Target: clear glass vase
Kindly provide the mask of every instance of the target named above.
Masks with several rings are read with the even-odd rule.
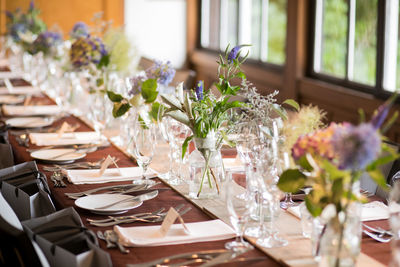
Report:
[[[360,252],[361,234],[361,220],[360,222],[361,206],[359,203],[355,203],[348,209],[346,217],[341,214],[332,218],[323,228],[321,232],[319,243],[320,266],[344,267],[351,266],[355,266],[357,258]]]
[[[195,199],[218,198],[222,193],[222,184],[225,180],[225,174],[220,149],[216,147],[216,138],[214,133],[210,133],[206,138],[194,138],[196,148],[189,156],[190,175],[189,184],[189,197]]]

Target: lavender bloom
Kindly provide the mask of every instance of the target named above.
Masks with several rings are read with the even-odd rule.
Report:
[[[45,54],[49,54],[50,53],[52,48],[56,47],[58,45],[62,42],[62,38],[60,34],[55,32],[46,31],[46,32],[41,33],[32,44],[30,48],[28,49],[28,53],[35,54],[41,51]]]
[[[235,46],[230,52],[228,56],[228,62],[230,63],[234,62],[232,61],[237,58],[239,51],[240,50],[241,46]]]
[[[70,52],[70,60],[74,67],[78,68],[89,65],[91,63],[98,64],[102,58],[108,54],[107,50],[102,42],[99,38],[94,38],[89,36],[85,38],[83,37],[79,38],[72,44]]]
[[[357,126],[354,126],[350,124],[346,124],[345,127],[338,128],[333,135],[332,140],[332,145],[339,162],[339,169],[359,170],[364,168],[376,158],[380,152],[381,148],[381,139],[375,127],[370,123],[363,123]]]
[[[80,37],[87,37],[89,34],[89,30],[87,25],[83,22],[77,22],[73,27],[72,31],[71,29],[70,36],[75,39],[76,39]]]
[[[198,101],[200,101],[204,99],[203,93],[203,89],[204,85],[203,81],[199,81],[196,86],[195,90],[196,96]]]
[[[9,11],[5,11],[6,16],[11,20],[15,19],[14,18],[14,17],[13,13]]]
[[[144,75],[138,74],[140,75],[138,75],[134,77],[130,78],[131,89],[128,93],[129,97],[130,96],[136,95],[136,94],[141,92],[141,88],[142,84],[145,80],[146,79]]]
[[[160,61],[156,61],[154,65],[148,69],[146,71],[146,76],[150,79],[156,79],[158,83],[167,86],[172,80],[175,75],[175,69],[172,68],[170,61],[168,61],[164,64]]]
[[[25,24],[21,23],[17,23],[12,25],[10,30],[10,34],[14,41],[18,42],[19,41],[20,41],[19,33],[23,33],[27,31],[27,28]]]

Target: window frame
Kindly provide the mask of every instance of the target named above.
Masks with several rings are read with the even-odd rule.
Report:
[[[386,16],[385,12],[387,3],[386,1],[378,0],[377,11],[377,27],[376,32],[377,36],[376,55],[376,63],[375,86],[372,86],[349,80],[347,71],[349,62],[348,63],[349,41],[349,26],[347,31],[346,52],[346,66],[345,64],[346,71],[345,78],[340,78],[315,71],[314,68],[315,36],[316,24],[316,2],[319,0],[310,0],[309,5],[309,10],[311,10],[309,20],[308,52],[306,68],[306,76],[318,80],[343,87],[347,89],[354,90],[369,94],[380,99],[387,99],[393,92],[387,91],[383,88],[384,62],[384,58],[385,48],[384,44],[385,32],[385,26]],[[350,10],[349,8],[347,14],[350,20]],[[350,6],[350,0],[346,1]]]
[[[277,64],[261,60],[261,56],[257,59],[251,58],[247,58],[245,64],[250,65],[262,68],[271,71],[275,73],[283,74],[285,70],[287,63],[287,36],[288,30],[286,24],[285,39],[285,47],[284,51],[285,55],[285,61],[281,64]],[[202,22],[201,24],[203,14],[202,13],[202,1],[200,0],[198,2],[198,9],[197,7],[199,20],[198,27],[198,34],[199,36],[197,42],[197,50],[206,52],[217,56],[225,51],[218,49],[214,49],[202,46],[201,40],[202,34]],[[239,27],[237,27],[236,35],[236,39],[239,39]],[[240,12],[238,7],[237,18],[239,23]],[[220,37],[221,25],[219,22],[218,34]],[[286,3],[286,16],[288,16],[288,3]],[[238,4],[240,0],[236,0]],[[212,1],[214,0],[209,0]],[[286,0],[289,1],[291,0]]]

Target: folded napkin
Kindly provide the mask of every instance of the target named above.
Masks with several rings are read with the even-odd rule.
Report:
[[[19,72],[3,71],[1,71],[0,74],[0,79],[7,79],[22,78],[23,74]]]
[[[91,144],[100,143],[105,141],[105,137],[96,132],[92,131],[93,132],[83,132],[63,133],[60,137],[58,133],[30,133],[29,136],[32,144],[36,144],[38,146],[65,145],[84,144]]]
[[[223,162],[224,164],[225,170],[230,171],[244,171],[245,169],[243,163],[237,157],[235,158],[223,158]]]
[[[26,95],[36,95],[41,93],[41,92],[40,88],[31,86],[15,86],[11,92],[5,87],[0,87],[0,94],[8,94],[13,93],[11,94]]]
[[[56,105],[50,105],[28,106],[21,106],[7,105],[3,105],[3,113],[4,115],[13,116],[22,116],[43,115],[54,115],[58,114],[62,112],[62,108]]]
[[[123,227],[115,226],[114,229],[123,245],[128,246],[135,247],[172,245],[177,244],[222,240],[235,237],[235,232],[226,224],[220,220],[212,220],[203,222],[189,223],[185,224],[191,234],[187,234],[184,230],[182,224],[173,224],[167,234],[162,238],[159,233],[160,226],[150,226],[128,227]]]
[[[142,178],[143,174],[142,168],[138,167],[128,167],[126,168],[119,168],[119,172],[117,168],[112,168],[106,169],[103,175],[99,177],[99,169],[81,170],[64,170],[64,174],[68,177],[68,179],[71,183],[78,184],[91,184],[112,182],[137,180]],[[155,176],[156,172],[150,169],[144,174],[149,177],[151,176]]]
[[[361,217],[361,221],[365,222],[366,221],[370,221],[388,219],[389,217],[389,210],[387,206],[382,202],[378,201],[372,201],[374,202],[367,203],[362,205]],[[300,208],[299,206],[294,206],[287,209],[287,211],[293,215],[299,218],[301,217]]]

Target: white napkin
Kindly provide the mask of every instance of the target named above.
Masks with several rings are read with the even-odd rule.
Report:
[[[143,174],[142,168],[138,167],[128,167],[126,168],[119,168],[119,172],[117,168],[112,168],[106,169],[103,175],[99,177],[99,169],[81,170],[66,170],[62,172],[68,177],[68,179],[71,183],[78,184],[91,184],[112,182],[137,180],[142,178]],[[155,176],[156,172],[150,169],[144,174],[149,177],[150,176]]]
[[[387,206],[382,202],[378,201],[372,201],[374,202],[367,203],[362,205],[361,217],[361,221],[365,222],[366,221],[370,221],[388,219],[389,217],[389,210]],[[288,207],[287,211],[293,215],[298,218],[301,218],[300,207],[298,206]]]
[[[36,144],[38,146],[65,145],[82,144],[92,144],[104,142],[106,138],[98,133],[93,131],[91,132],[83,132],[63,133],[60,137],[58,133],[30,133],[29,136],[32,144]]]
[[[0,87],[0,94],[8,94],[13,93],[11,94],[26,95],[36,95],[41,93],[41,92],[40,88],[31,86],[14,86],[12,91],[11,92],[5,87]]]
[[[170,245],[187,243],[212,241],[228,239],[235,237],[235,232],[226,224],[220,220],[213,220],[204,222],[188,223],[185,224],[189,230],[190,234],[185,233],[182,224],[173,224],[165,237],[160,237],[159,231],[160,225],[154,226],[124,227],[115,226],[114,229],[118,235],[123,245],[128,246],[135,247],[155,246]]]
[[[232,171],[245,171],[245,169],[243,163],[237,157],[235,158],[223,158],[223,162],[224,164],[225,170]]]
[[[21,116],[42,115],[54,115],[58,114],[62,112],[62,108],[56,105],[50,105],[28,106],[21,106],[7,105],[3,105],[3,113],[4,115],[13,116]]]
[[[3,71],[1,71],[0,74],[0,79],[9,79],[18,78],[22,78],[23,74],[19,72]]]

